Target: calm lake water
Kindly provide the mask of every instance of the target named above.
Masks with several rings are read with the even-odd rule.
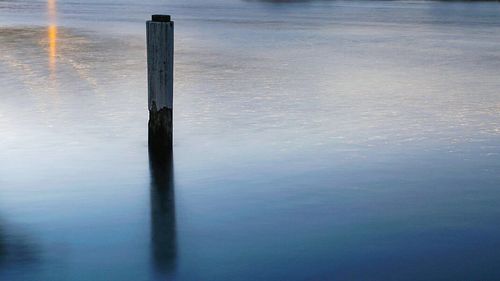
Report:
[[[437,280],[500,280],[500,3],[357,1],[242,1],[238,0],[146,1],[0,0],[0,280]],[[162,166],[149,159],[147,144],[147,94],[145,42],[145,21],[154,13],[171,14],[175,23],[175,143],[172,164]]]

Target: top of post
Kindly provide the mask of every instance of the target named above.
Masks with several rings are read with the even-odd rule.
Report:
[[[164,15],[154,14],[156,15],[152,15],[152,21],[155,22],[170,22],[171,20],[171,19],[170,15]]]

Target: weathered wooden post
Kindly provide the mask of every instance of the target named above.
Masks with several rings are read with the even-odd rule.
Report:
[[[148,141],[150,148],[159,152],[166,152],[171,151],[173,140],[173,82],[174,22],[172,22],[169,15],[153,15],[151,21],[147,21],[146,25],[148,76],[148,105],[149,111],[148,134]]]

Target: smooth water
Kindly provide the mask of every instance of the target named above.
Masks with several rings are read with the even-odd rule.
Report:
[[[0,280],[415,280],[500,280],[500,3],[347,1],[242,1],[238,0],[176,1],[61,1],[0,0]],[[162,165],[149,158],[147,146],[147,98],[145,54],[145,21],[154,13],[171,14],[175,22],[175,141],[173,162]]]

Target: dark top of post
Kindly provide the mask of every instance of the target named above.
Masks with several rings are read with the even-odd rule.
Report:
[[[171,19],[170,15],[161,15],[155,14],[157,15],[152,15],[152,21],[155,22],[170,22],[171,20]]]

